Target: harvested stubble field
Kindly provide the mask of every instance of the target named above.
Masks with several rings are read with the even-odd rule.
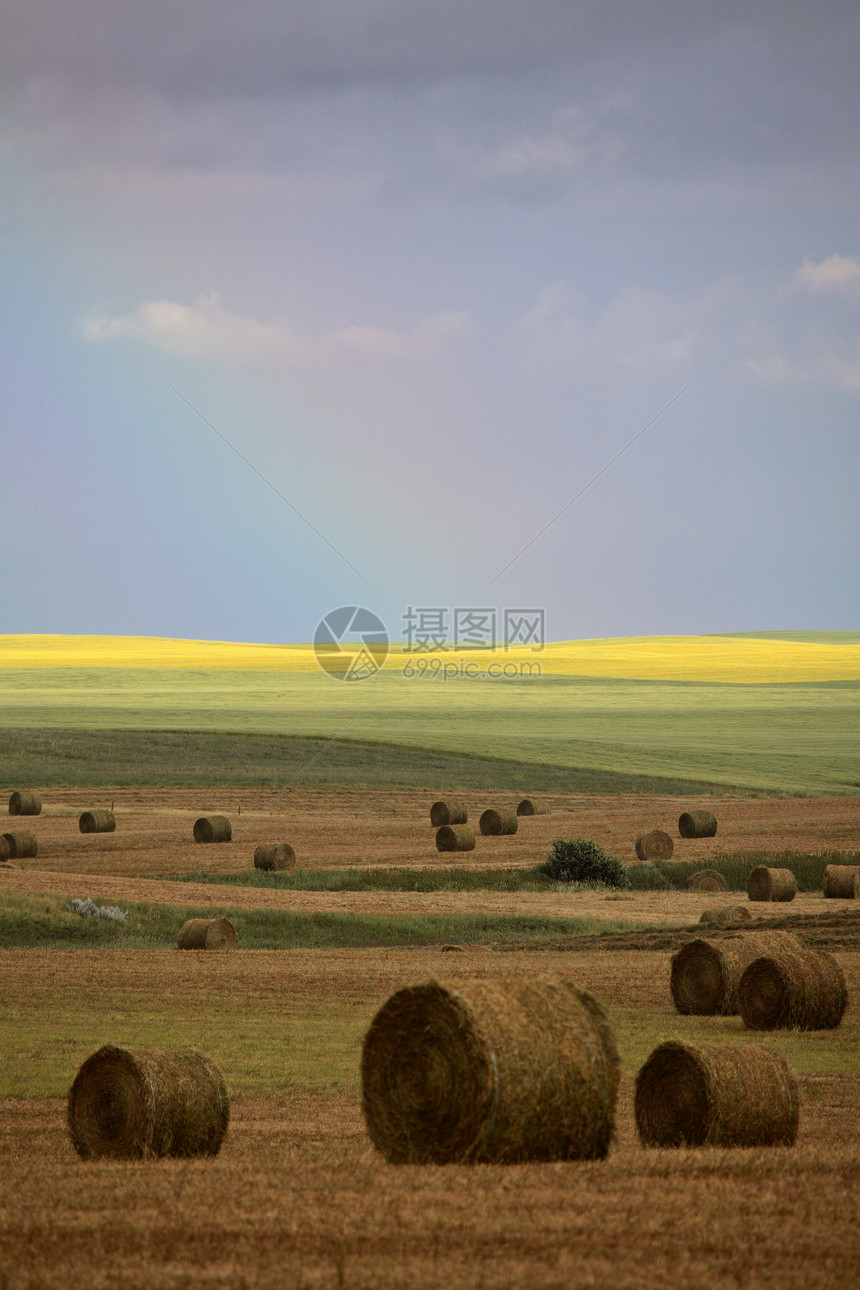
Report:
[[[240,952],[230,955],[103,952],[3,952],[4,1094],[0,1136],[3,1290],[43,1287],[383,1287],[673,1287],[681,1286],[846,1288],[855,1284],[860,1247],[860,1128],[856,1058],[860,1016],[855,1008],[838,1032],[768,1036],[799,1073],[804,1104],[797,1147],[754,1150],[646,1151],[638,1145],[632,1115],[632,1076],[662,1038],[751,1043],[738,1018],[677,1017],[671,1007],[667,953],[500,954],[469,949],[455,956],[436,951]],[[388,1166],[370,1147],[359,1111],[358,1060],[361,1038],[379,1004],[407,980],[519,977],[536,969],[565,972],[608,1003],[624,1064],[616,1141],[604,1163],[425,1168]],[[233,1116],[223,1150],[212,1160],[136,1164],[80,1162],[65,1131],[65,1093],[81,1061],[107,1039],[127,1047],[198,1046],[220,1066],[233,1096]],[[860,985],[860,953],[839,954],[854,998]]]
[[[812,1290],[854,1287],[860,1251],[860,1007],[860,949],[838,924],[846,905],[802,892],[791,906],[758,906],[755,915],[770,921],[796,916],[835,953],[847,976],[853,1003],[838,1031],[767,1035],[799,1074],[803,1099],[798,1146],[755,1150],[647,1151],[638,1146],[632,1112],[633,1079],[644,1059],[664,1038],[758,1044],[736,1017],[680,1017],[672,1007],[668,966],[681,929],[695,924],[703,908],[738,901],[737,893],[568,891],[328,892],[168,882],[202,872],[251,874],[257,842],[289,840],[306,870],[403,868],[526,869],[542,861],[555,836],[589,836],[616,853],[645,828],[662,827],[673,834],[691,796],[544,796],[553,813],[522,820],[514,837],[482,838],[463,860],[436,853],[428,808],[436,793],[389,789],[296,788],[280,797],[245,786],[237,789],[46,789],[43,814],[29,822],[39,838],[39,856],[0,873],[0,900],[62,900],[88,894],[106,902],[200,907],[215,911],[267,910],[354,915],[522,914],[588,918],[636,927],[575,949],[491,947],[244,951],[224,955],[137,950],[0,950],[0,1178],[0,1286],[2,1290],[201,1287],[300,1288],[565,1287],[794,1287]],[[565,972],[609,1006],[623,1065],[616,1141],[604,1163],[426,1168],[388,1166],[371,1148],[360,1116],[358,1074],[361,1040],[375,1012],[393,990],[421,980],[518,977],[543,971]],[[82,1061],[106,1042],[139,1049],[197,1047],[221,1067],[233,1099],[231,1127],[217,1159],[136,1164],[81,1162],[65,1130],[65,1095]],[[717,838],[675,842],[675,857],[700,868],[725,853],[855,849],[860,835],[860,798],[746,799],[701,799],[718,816]],[[192,822],[209,811],[230,816],[234,841],[222,847],[194,844]],[[118,821],[114,834],[80,835],[77,814],[114,801]],[[499,794],[479,792],[467,795],[472,819]]]
[[[521,819],[516,835],[496,838],[478,836],[475,850],[463,856],[439,856],[429,818],[430,794],[409,790],[295,789],[275,800],[266,791],[225,790],[205,795],[194,789],[109,789],[102,801],[114,802],[118,826],[113,834],[81,835],[76,818],[87,797],[72,790],[46,790],[42,815],[30,821],[39,841],[39,856],[0,873],[0,890],[69,897],[92,895],[109,902],[141,901],[381,916],[489,914],[587,918],[680,927],[695,922],[706,906],[735,899],[729,894],[716,900],[711,892],[626,892],[622,900],[604,892],[539,891],[499,892],[314,891],[183,883],[180,889],[160,878],[253,874],[253,852],[259,841],[288,841],[295,847],[298,867],[322,872],[396,867],[417,872],[442,866],[472,870],[531,869],[545,858],[554,836],[586,836],[630,858],[637,833],[656,823],[677,834],[677,821],[689,798],[609,794],[584,800],[570,795],[545,795],[551,813]],[[714,807],[720,821],[716,838],[676,840],[674,860],[689,861],[692,872],[723,854],[747,850],[766,854],[856,847],[860,833],[860,797],[782,799],[720,798]],[[226,813],[234,824],[232,842],[199,846],[191,834],[196,817],[214,811]],[[832,912],[833,902],[803,893],[791,908],[809,914]],[[471,817],[478,815],[489,795],[475,795],[467,800]],[[769,920],[785,910],[761,904],[756,915]]]
[[[680,839],[676,825],[681,813],[692,808],[690,797],[637,794],[603,794],[581,798],[574,794],[541,794],[538,800],[549,805],[550,813],[521,818],[516,835],[476,838],[476,850],[461,857],[440,858],[428,814],[434,793],[392,788],[291,788],[280,793],[247,787],[240,789],[104,788],[94,802],[92,790],[49,789],[43,792],[43,813],[27,822],[39,839],[39,856],[27,866],[63,872],[149,877],[252,871],[254,847],[260,842],[289,841],[302,869],[391,866],[420,868],[459,863],[470,869],[533,866],[544,860],[553,837],[589,837],[626,861],[634,859],[635,837],[653,828],[662,828],[674,838],[674,858],[701,867],[725,854],[742,851],[770,853],[852,849],[860,846],[860,796],[781,798],[726,797],[710,801],[719,825],[714,838]],[[193,821],[214,812],[230,818],[234,835],[230,844],[202,846],[192,840]],[[81,835],[76,820],[82,810],[115,803],[116,832],[103,835]],[[477,822],[482,810],[498,800],[514,806],[522,795],[472,792],[466,796],[470,820]]]

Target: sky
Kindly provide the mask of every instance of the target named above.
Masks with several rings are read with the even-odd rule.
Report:
[[[5,0],[0,17],[0,345],[1,361],[0,632],[113,633],[250,641],[309,641],[324,614],[342,605],[366,605],[400,639],[411,608],[543,609],[548,639],[762,630],[860,628],[858,489],[860,434],[860,8],[847,2],[647,0],[251,0],[224,5],[198,0]]]

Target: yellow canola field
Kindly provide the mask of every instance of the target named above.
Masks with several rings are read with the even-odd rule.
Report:
[[[543,649],[449,650],[419,655],[394,645],[385,666],[388,672],[406,669],[447,670],[447,675],[515,674],[667,681],[754,683],[826,682],[860,680],[860,637],[835,643],[722,636],[666,636],[599,639],[550,643]],[[278,645],[185,640],[151,637],[0,635],[0,669],[43,668],[93,668],[270,671],[320,673],[312,648],[307,645]]]
[[[724,636],[656,636],[555,643],[548,644],[541,656],[546,674],[631,679],[671,680],[697,682],[770,683],[824,682],[860,679],[860,639],[844,643],[827,643]]]
[[[0,637],[0,668],[100,668],[189,670],[308,671],[319,670],[312,648],[308,646],[253,644],[136,636],[9,635]]]

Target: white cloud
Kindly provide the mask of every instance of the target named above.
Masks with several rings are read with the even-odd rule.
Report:
[[[133,338],[164,350],[200,360],[240,366],[281,365],[320,367],[335,359],[351,356],[362,361],[433,359],[447,356],[471,331],[470,317],[465,311],[434,314],[413,326],[399,330],[370,326],[349,325],[316,335],[304,335],[282,321],[263,322],[225,310],[214,291],[201,296],[193,306],[166,300],[147,301],[130,314],[116,316],[91,314],[79,321],[79,333],[86,341],[97,342]]]
[[[794,363],[783,353],[776,351],[760,357],[748,359],[741,366],[762,384],[796,386],[814,379],[814,373],[808,365]]]
[[[781,310],[775,324],[765,330],[760,327],[751,347],[759,351],[741,364],[761,383],[788,386],[818,383],[843,391],[854,392],[860,390],[860,342],[850,325],[846,328],[844,316],[832,314],[820,305],[797,304],[798,292],[816,296],[836,296],[849,301],[860,301],[860,258],[834,254],[818,262],[806,259],[775,299]]]
[[[540,134],[522,133],[482,157],[473,167],[472,178],[479,183],[503,184],[530,181],[541,183],[564,180],[587,164],[603,163],[612,159],[621,152],[623,145],[617,129],[607,124],[606,119],[626,103],[620,98],[613,98],[591,110],[573,104],[557,112],[549,127]]]
[[[520,321],[517,344],[528,371],[542,379],[563,373],[573,378],[628,379],[670,375],[691,376],[705,365],[727,372],[745,373],[761,384],[788,387],[815,384],[846,392],[860,391],[860,339],[838,321],[816,319],[817,306],[785,291],[777,281],[749,283],[734,275],[698,293],[663,294],[630,288],[596,312],[590,312],[562,281],[545,288],[532,308]],[[841,263],[835,267],[825,260],[827,283],[838,281],[841,289],[851,280],[843,257],[836,257]]]
[[[818,383],[849,393],[860,392],[860,340],[851,346],[834,346],[831,350],[815,357],[791,356],[776,350],[762,358],[749,360],[745,366],[752,375],[763,384],[790,386]]]
[[[837,355],[831,355],[821,360],[819,366],[821,375],[840,388],[849,392],[860,391],[860,339],[854,343],[852,349]]]
[[[598,374],[659,375],[688,368],[700,355],[707,338],[706,319],[714,312],[725,289],[720,287],[700,298],[679,298],[633,289],[624,292],[591,319],[564,281],[545,288],[534,307],[522,318],[519,331],[522,351],[530,368],[540,373],[565,371],[571,374]]]
[[[860,258],[840,255],[836,253],[817,263],[806,258],[793,277],[793,285],[814,294],[827,292],[853,299],[860,299]]]

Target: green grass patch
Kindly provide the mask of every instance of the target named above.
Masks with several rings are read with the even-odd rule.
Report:
[[[719,872],[725,879],[729,890],[746,893],[748,878],[753,869],[760,866],[790,869],[795,873],[799,892],[822,892],[824,868],[829,864],[844,865],[860,865],[860,851],[830,851],[814,853],[783,852],[741,852],[706,858],[699,867]],[[668,885],[681,891],[685,882],[696,870],[695,866],[682,862],[656,862],[650,866],[629,866],[626,872],[629,887],[638,890],[652,890],[665,889]]]
[[[389,891],[404,892],[567,892],[609,890],[599,882],[572,883],[555,881],[539,867],[518,869],[410,868],[399,867],[334,870],[295,870],[283,872],[254,871],[230,874],[202,874],[194,880],[207,884],[280,890],[343,892]],[[829,864],[860,865],[860,851],[831,851],[818,853],[772,852],[741,852],[703,860],[700,867],[717,870],[724,876],[730,890],[746,893],[748,874],[759,865],[793,869],[801,892],[821,892],[824,868]],[[687,862],[627,865],[623,870],[624,886],[628,892],[682,890],[686,879],[697,870]],[[188,882],[186,875],[173,875],[173,881]]]
[[[361,1043],[374,1014],[389,992],[414,976],[414,965],[404,953],[402,975],[389,965],[376,972],[377,955],[353,956],[349,971],[331,974],[331,966],[319,972],[301,956],[261,955],[258,969],[246,955],[122,954],[100,956],[91,969],[83,956],[42,955],[28,974],[25,955],[3,951],[0,957],[6,985],[0,997],[0,1025],[4,1039],[0,1063],[0,1097],[65,1097],[79,1065],[105,1042],[138,1050],[197,1048],[221,1068],[231,1094],[265,1095],[298,1089],[323,1095],[337,1089],[358,1096]],[[667,986],[668,958],[666,953],[643,952],[625,956],[568,954],[552,959],[547,970],[570,972],[607,1005],[624,1069],[633,1075],[658,1043],[670,1036],[693,1042],[758,1043],[737,1017],[683,1017],[673,1011]],[[794,1069],[804,1075],[855,1074],[860,1022],[850,1008],[838,1030],[822,1032],[769,1032],[763,1042],[784,1054]]]
[[[331,870],[296,870],[281,872],[257,871],[233,874],[206,874],[195,880],[209,884],[283,890],[342,892],[393,891],[400,892],[464,892],[483,891],[506,892],[541,892],[571,889],[569,884],[558,884],[534,869],[493,869],[471,870],[456,868],[390,868]],[[185,875],[174,875],[174,881],[187,882]]]
[[[589,918],[557,918],[523,915],[452,915],[374,916],[225,907],[131,903],[121,905],[128,914],[126,923],[111,922],[69,912],[66,901],[7,893],[0,904],[0,943],[6,949],[80,949],[175,950],[178,931],[187,918],[227,917],[235,928],[242,949],[319,949],[428,946],[446,943],[501,946],[507,943],[554,942],[563,937],[633,929],[637,925]],[[89,893],[96,904],[108,904],[95,893]]]
[[[743,1046],[755,1042],[764,1042],[769,1048],[781,1053],[797,1073],[803,1075],[857,1075],[858,1025],[847,1017],[838,1029],[825,1031],[771,1030],[763,1036],[747,1030],[739,1016],[717,1017],[686,1016],[672,1013],[661,1020],[648,1010],[610,1007],[610,1016],[619,1036],[623,1063],[628,1070],[637,1071],[647,1059],[656,1045],[669,1037],[692,1044],[711,1043]]]
[[[82,988],[80,972],[69,986],[62,956],[52,956],[53,964],[40,964],[39,981],[29,981],[29,990],[4,991],[0,1003],[0,1021],[4,1042],[0,1071],[0,1097],[65,1097],[82,1062],[106,1042],[135,1050],[195,1049],[204,1053],[222,1070],[231,1094],[314,1090],[320,1094],[345,1088],[357,1090],[361,1039],[379,1002],[372,987],[358,981],[354,990],[328,995],[295,989],[287,962],[249,992],[246,974],[218,971],[189,953],[172,973],[162,973],[154,961],[165,955],[117,955],[117,968],[99,976],[98,990]],[[16,956],[5,954],[4,969],[8,972]]]
[[[652,864],[631,865],[627,866],[625,872],[625,881],[627,889],[634,892],[649,891],[662,891],[678,889],[678,882],[663,871],[664,866]],[[681,878],[680,886],[684,882]]]

